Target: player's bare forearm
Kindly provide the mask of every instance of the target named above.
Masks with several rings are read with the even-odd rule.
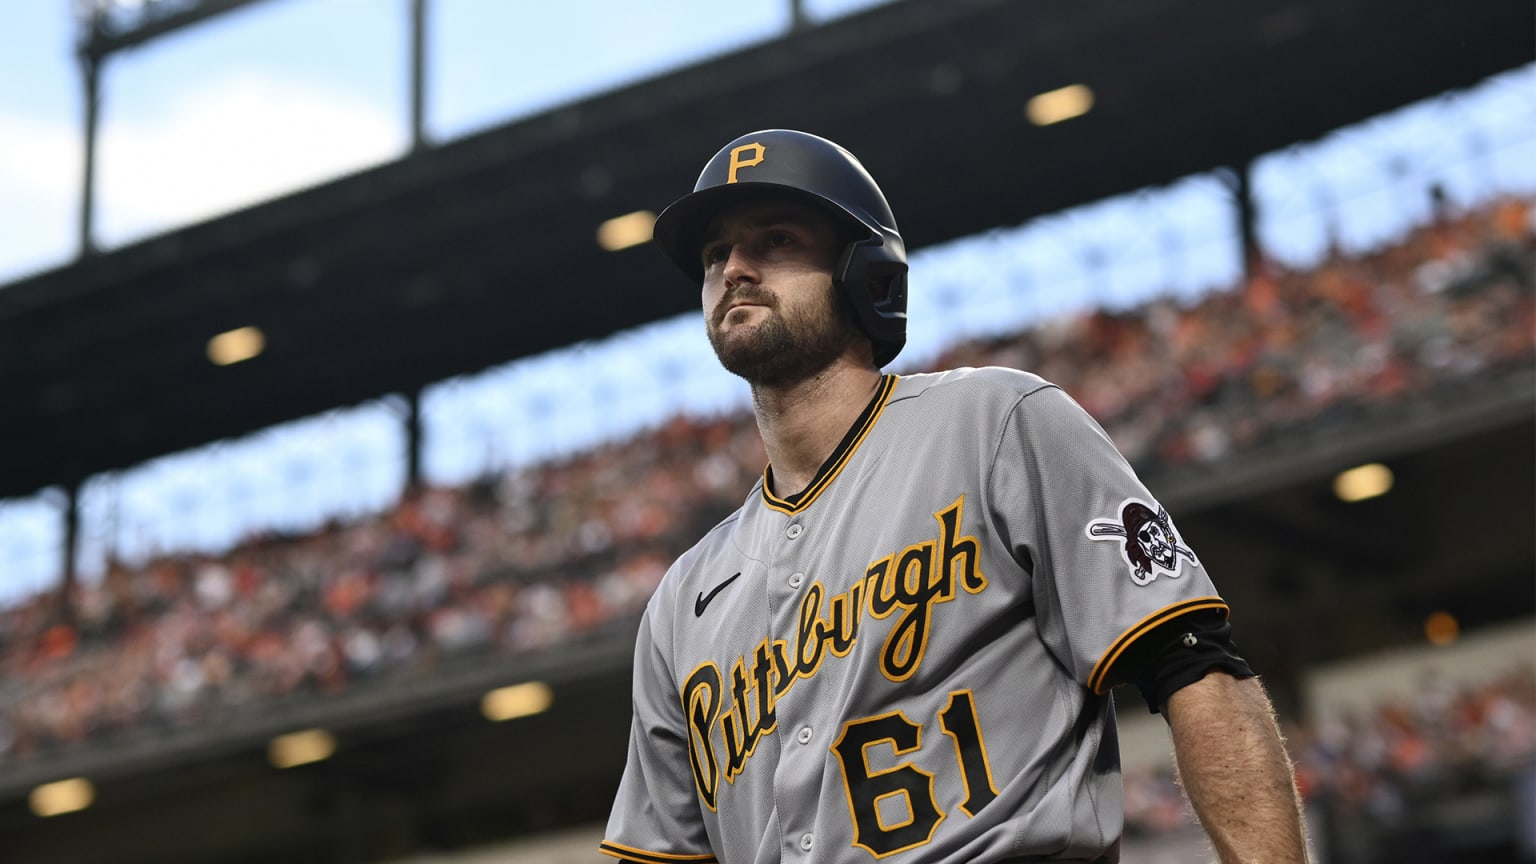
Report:
[[[1218,671],[1175,692],[1164,709],[1172,734],[1182,785],[1223,864],[1262,862],[1303,862],[1307,860],[1300,800],[1295,787],[1291,762],[1284,748],[1269,699],[1257,679],[1236,679]]]

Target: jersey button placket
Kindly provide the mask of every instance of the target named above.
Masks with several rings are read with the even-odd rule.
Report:
[[[779,575],[778,589],[769,593],[778,595],[773,602],[780,638],[794,644],[799,616],[795,612],[800,605],[795,598],[807,581],[803,557],[796,541],[805,534],[805,525],[793,520],[782,527],[785,546],[776,564],[789,571],[789,576]],[[788,767],[810,758],[815,764],[806,763],[806,770],[819,767],[819,761],[808,745],[813,739],[812,727],[802,724],[806,718],[797,708],[797,699],[787,698],[778,704],[778,719],[782,729],[795,730],[790,740],[800,745],[787,744],[790,748],[781,753],[781,768],[791,774],[796,772]],[[816,813],[805,811],[805,802],[796,797],[786,797],[786,791],[776,780],[775,797],[781,801],[780,815],[786,828],[814,824]],[[802,855],[808,855],[813,848],[814,838],[811,832],[796,834],[787,829],[785,850],[786,858],[797,850]]]

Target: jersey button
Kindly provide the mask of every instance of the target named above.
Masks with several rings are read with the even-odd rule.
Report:
[[[804,577],[804,573],[796,572],[789,577],[788,584],[793,588],[798,588],[802,585]]]
[[[801,836],[799,844],[801,849],[806,852],[811,851],[815,839],[811,833],[806,833]]]
[[[795,524],[790,524],[786,530],[786,536],[792,540],[797,538],[801,535],[803,528],[799,523],[793,523]]]
[[[800,729],[797,734],[797,741],[803,745],[809,744],[812,738],[813,732],[811,728],[807,726]]]

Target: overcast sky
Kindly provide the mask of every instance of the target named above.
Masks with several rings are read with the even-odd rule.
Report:
[[[260,200],[274,194],[400,156],[408,143],[408,0],[267,0],[111,56],[103,68],[96,238],[109,247]],[[746,0],[731,3],[728,17],[713,0],[619,3],[608,0],[564,0],[554,3],[495,0],[428,0],[428,132],[437,139],[449,138],[780,33],[788,25],[789,0]],[[10,0],[0,12],[0,238],[0,283],[68,259],[77,248],[83,130],[81,77],[75,55],[74,0]],[[870,0],[808,0],[806,7],[814,17],[838,15],[876,4]]]

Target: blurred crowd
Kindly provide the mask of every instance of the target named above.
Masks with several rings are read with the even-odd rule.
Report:
[[[1205,296],[1191,306],[1167,298],[1121,312],[1096,311],[990,341],[964,343],[943,354],[933,366],[1001,365],[1030,370],[1061,385],[1101,422],[1124,454],[1141,469],[1213,462],[1246,448],[1365,419],[1382,407],[1496,377],[1501,372],[1530,366],[1533,352],[1533,210],[1529,202],[1508,198],[1476,212],[1440,218],[1395,245],[1364,256],[1334,255],[1313,270],[1295,271],[1262,261],[1243,286]]]
[[[170,553],[144,563],[113,562],[102,578],[29,597],[0,610],[0,766],[126,735],[168,734],[266,706],[388,681],[407,682],[445,664],[566,644],[633,620],[675,555],[736,506],[761,472],[766,459],[749,413],[713,418],[678,417],[617,444],[510,471],[458,488],[414,488],[387,512],[301,536],[258,536],[219,556]],[[1075,395],[1142,471],[1216,462],[1255,446],[1359,420],[1373,412],[1531,368],[1536,355],[1536,212],[1529,201],[1506,199],[1465,214],[1445,215],[1388,248],[1360,256],[1337,255],[1305,272],[1262,263],[1245,283],[1189,302],[1158,300],[1132,310],[1075,315],[1001,338],[957,344],[930,366],[1003,365],[1035,371]],[[1309,785],[1354,789],[1342,762],[1323,758],[1328,747],[1357,751],[1360,729],[1308,738]]]
[[[754,427],[732,418],[701,422],[676,417],[664,427],[624,443],[455,488],[416,488],[385,513],[304,536],[254,538],[222,556],[168,555],[135,567],[115,561],[100,581],[76,585],[66,615],[56,594],[41,594],[0,612],[0,764],[122,734],[192,727],[285,699],[335,693],[378,679],[410,680],[458,657],[534,650],[582,638],[637,615],[676,553],[737,505],[766,461]]]
[[[1358,714],[1325,718],[1312,725],[1289,724],[1286,732],[1300,790],[1308,807],[1343,808],[1380,825],[1393,826],[1408,818],[1415,803],[1507,787],[1519,771],[1531,772],[1536,761],[1536,665],[1523,665],[1476,685],[1460,685],[1442,678],[1430,678],[1410,699],[1390,700]],[[1127,831],[1134,836],[1192,829],[1196,822],[1170,767],[1126,772],[1124,797]]]

